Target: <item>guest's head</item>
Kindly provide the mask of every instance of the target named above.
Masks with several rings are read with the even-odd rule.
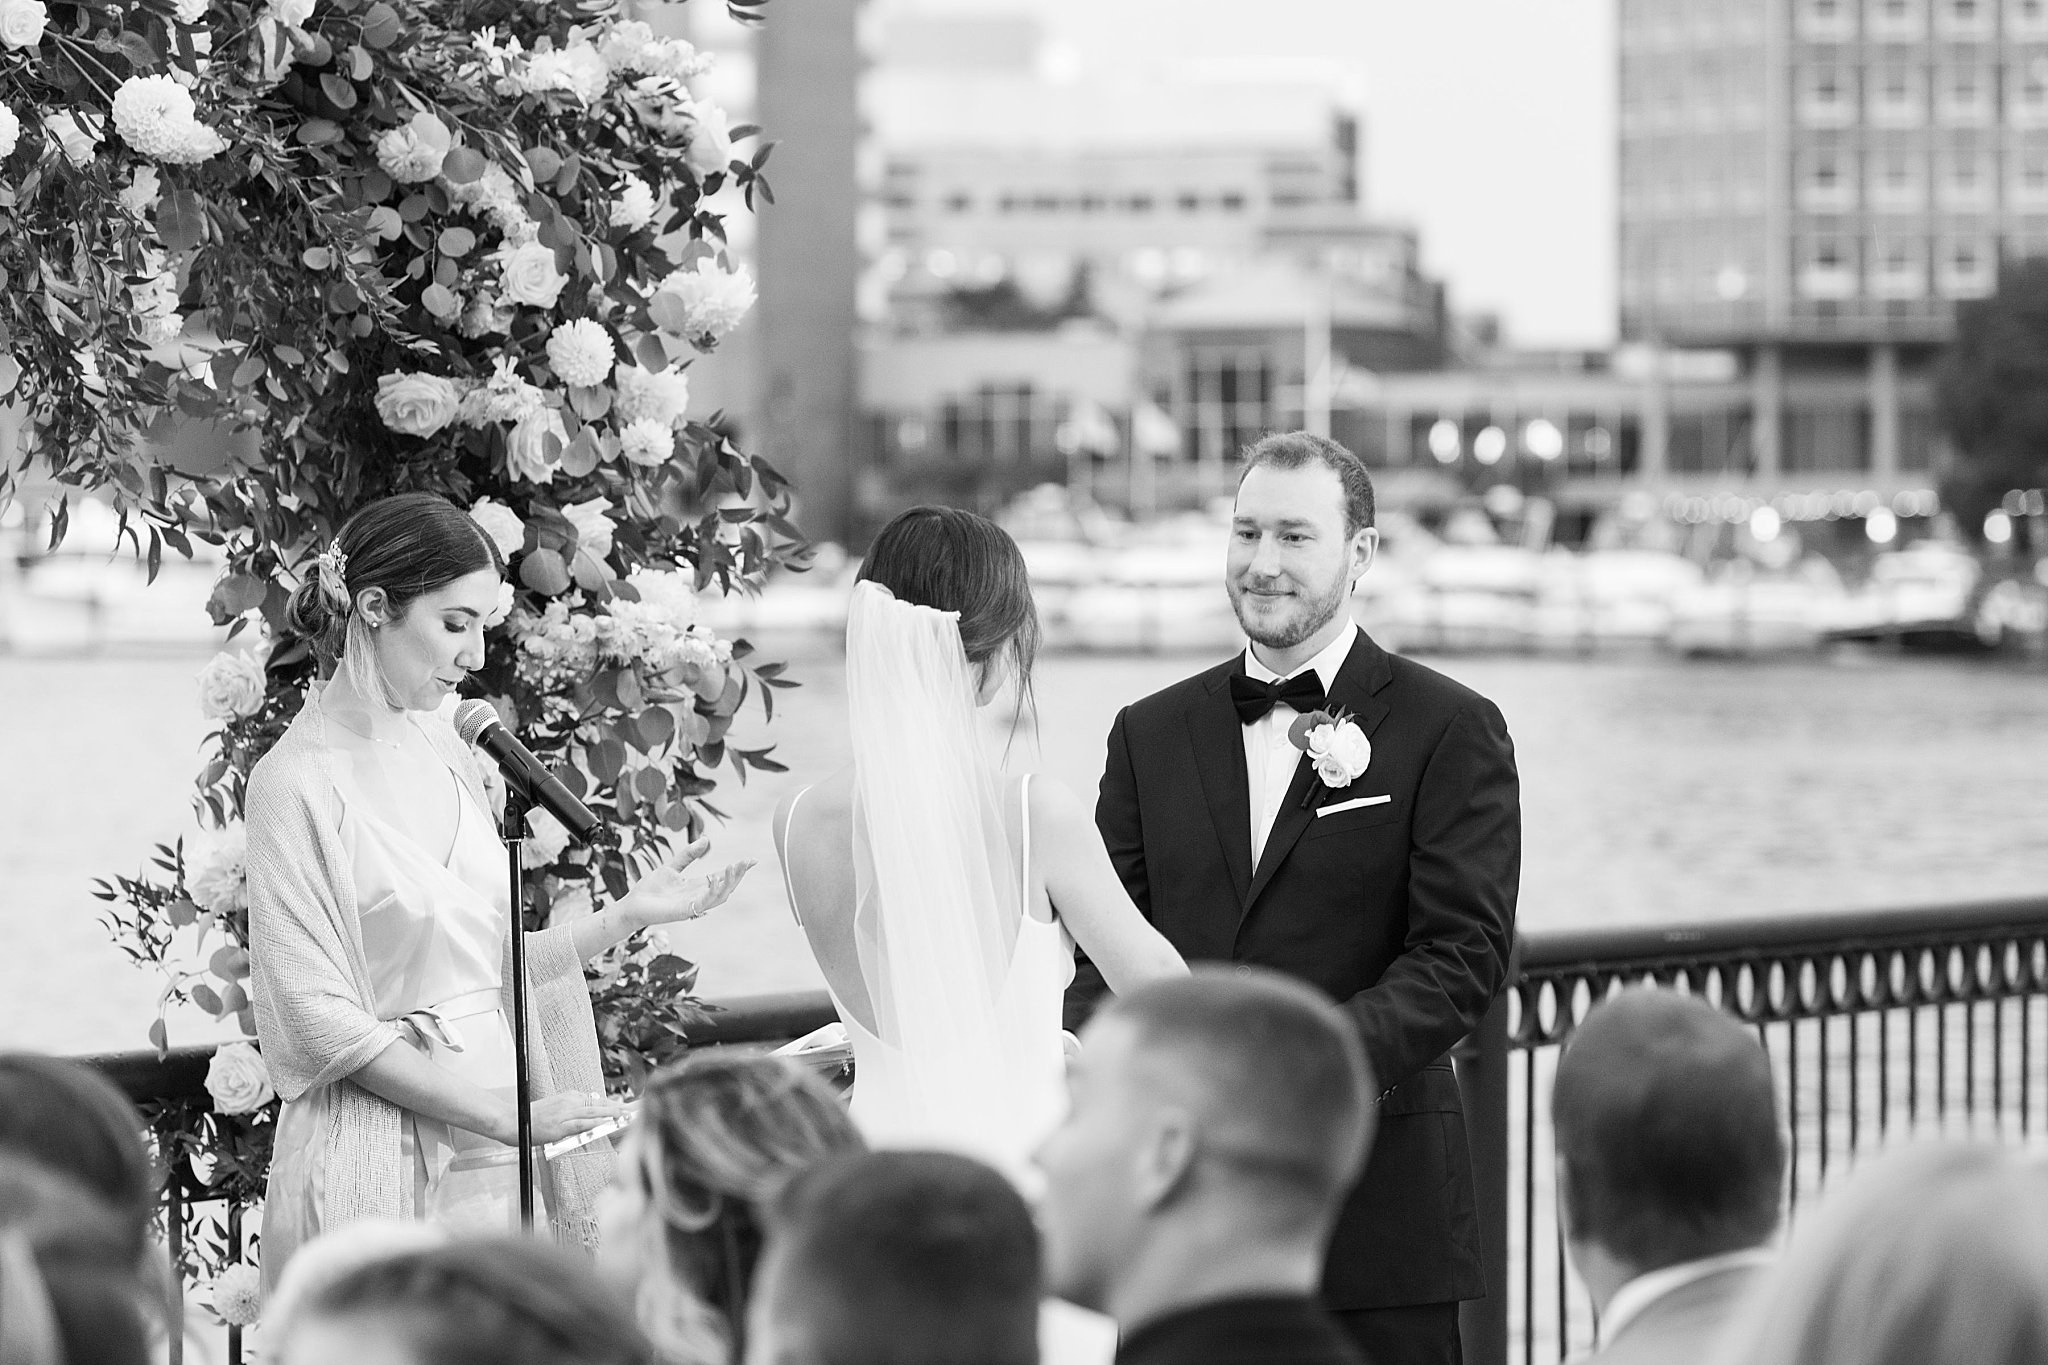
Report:
[[[786,1058],[698,1053],[654,1075],[643,1089],[635,1124],[626,1139],[611,1187],[600,1201],[601,1256],[608,1275],[631,1294],[640,1323],[669,1354],[692,1360],[724,1360],[736,1355],[746,1320],[745,1299],[761,1249],[763,1207],[787,1180],[830,1156],[862,1150],[864,1144],[837,1095],[809,1069]]]
[[[322,663],[337,667],[361,700],[400,709],[436,709],[467,673],[483,663],[483,625],[498,609],[504,562],[492,538],[465,512],[439,495],[407,492],[381,499],[353,513],[330,544],[305,566],[305,578],[288,603],[288,618],[294,629],[310,639]]]
[[[150,1359],[149,1323],[161,1316],[159,1299],[147,1286],[133,1246],[132,1221],[127,1211],[114,1209],[83,1184],[37,1163],[0,1153],[0,1361],[8,1365],[52,1365],[90,1361],[100,1365],[142,1365]]]
[[[122,1218],[129,1230],[132,1257],[141,1257],[155,1201],[156,1181],[143,1136],[144,1123],[134,1105],[100,1071],[73,1061],[27,1053],[0,1053],[0,1154],[40,1164],[73,1180]]]
[[[2048,1171],[2039,1158],[1990,1145],[1947,1142],[1908,1147],[1873,1160],[1827,1197],[1796,1232],[1768,1282],[1723,1342],[1722,1365],[2037,1365],[2048,1358]]]
[[[329,1288],[362,1267],[397,1256],[438,1248],[449,1243],[451,1234],[439,1224],[419,1219],[371,1218],[344,1224],[310,1239],[294,1251],[263,1300],[262,1329],[267,1340],[280,1341],[289,1336],[301,1309]]]
[[[747,1361],[755,1365],[1033,1365],[1038,1359],[1037,1325],[1041,1294],[1039,1239],[1029,1211],[1011,1182],[990,1168],[960,1155],[891,1150],[836,1158],[793,1180],[771,1207],[769,1244],[756,1289]]]
[[[1641,987],[1624,992],[1592,1009],[1564,1050],[1553,1082],[1552,1107],[1562,1216],[1572,1257],[1597,1304],[1602,1305],[1628,1280],[1668,1266],[1763,1245],[1777,1230],[1785,1153],[1778,1126],[1770,1064],[1758,1040],[1735,1019],[1694,996]]]
[[[1070,1070],[1070,1112],[1036,1156],[1048,1184],[1041,1204],[1051,1292],[1124,1320],[1197,1263],[1208,1277],[1238,1266],[1248,1285],[1312,1292],[1339,1206],[1361,1171],[1371,1138],[1373,1084],[1355,1029],[1336,1006],[1311,988],[1279,973],[1198,968],[1186,978],[1154,983],[1119,997],[1092,1020]]]
[[[981,672],[985,700],[1005,678],[1013,680],[1027,698],[1040,636],[1040,625],[1023,555],[1010,535],[987,518],[951,507],[918,506],[896,516],[877,534],[862,564],[858,578],[879,584],[901,601],[956,614],[967,659]]]
[[[299,1308],[275,1349],[282,1365],[654,1365],[660,1357],[622,1302],[600,1282],[585,1258],[532,1239],[502,1237],[462,1241],[374,1260],[312,1294]]]
[[[1227,589],[1241,626],[1252,640],[1273,649],[1289,649],[1311,638],[1346,610],[1352,585],[1370,566],[1378,543],[1374,490],[1364,463],[1335,441],[1300,431],[1264,436],[1245,450],[1240,468],[1227,566]]]

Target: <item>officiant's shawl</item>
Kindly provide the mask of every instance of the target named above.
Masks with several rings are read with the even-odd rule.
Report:
[[[404,1036],[398,1024],[376,1017],[351,865],[341,839],[342,808],[319,707],[308,704],[251,774],[245,799],[252,997],[260,1048],[276,1091],[288,1103],[322,1086],[333,1086],[321,1173],[328,1228],[360,1219],[417,1217],[411,1180],[401,1177],[405,1110],[346,1079]],[[567,926],[526,934],[533,1097],[564,1091],[604,1092],[591,1000]],[[614,1149],[600,1141],[543,1165],[542,1182],[560,1241],[595,1246],[595,1199],[610,1178]],[[483,809],[492,808],[477,760],[448,725],[430,719],[421,728]],[[501,987],[506,1018],[513,1018],[509,940]]]

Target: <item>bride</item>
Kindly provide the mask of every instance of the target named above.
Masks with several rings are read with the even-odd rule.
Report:
[[[847,628],[847,679],[853,760],[849,768],[785,800],[774,826],[791,901],[846,1029],[855,1057],[854,1120],[876,1145],[938,1147],[970,1153],[1025,1181],[1029,1154],[1065,1104],[1062,1002],[1078,943],[1116,991],[1187,970],[1177,951],[1139,914],[1116,875],[1084,803],[1054,778],[1002,775],[976,717],[1010,682],[1028,705],[1039,626],[1022,556],[1009,535],[983,517],[951,508],[919,507],[898,516],[876,537],[854,591]]]

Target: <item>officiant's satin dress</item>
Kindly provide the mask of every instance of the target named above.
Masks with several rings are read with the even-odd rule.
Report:
[[[349,860],[361,910],[361,935],[379,1018],[398,1023],[406,1040],[439,1066],[509,1100],[514,1090],[513,1043],[501,1002],[501,973],[509,922],[505,855],[488,814],[451,770],[447,777],[458,793],[458,824],[452,846],[442,859],[374,812],[343,783],[340,837]],[[409,1112],[402,1128],[405,1179],[412,1183],[412,1206],[425,1218],[463,1232],[506,1232],[518,1228],[516,1149],[482,1136]],[[293,1246],[330,1226],[323,1207],[319,1149],[331,1087],[319,1087],[284,1108],[279,1118],[265,1231],[290,1223]]]

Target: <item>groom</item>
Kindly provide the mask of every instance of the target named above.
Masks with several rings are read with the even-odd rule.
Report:
[[[1485,1293],[1471,1171],[1451,1047],[1476,1026],[1505,982],[1521,862],[1518,782],[1510,739],[1498,707],[1457,682],[1382,649],[1352,623],[1348,597],[1376,552],[1373,486],[1362,463],[1336,442],[1301,432],[1266,436],[1246,451],[1235,507],[1226,586],[1250,645],[1248,652],[1124,708],[1112,727],[1096,817],[1114,864],[1137,905],[1188,959],[1232,961],[1294,973],[1340,1001],[1359,1031],[1379,1089],[1377,1142],[1332,1237],[1322,1298],[1375,1365],[1460,1362],[1457,1301]],[[1320,777],[1297,719],[1320,712],[1340,736]],[[1068,998],[1069,1024],[1077,1024],[1106,991],[1099,973],[1083,962]],[[1369,751],[1340,729],[1347,719],[1369,740]]]

